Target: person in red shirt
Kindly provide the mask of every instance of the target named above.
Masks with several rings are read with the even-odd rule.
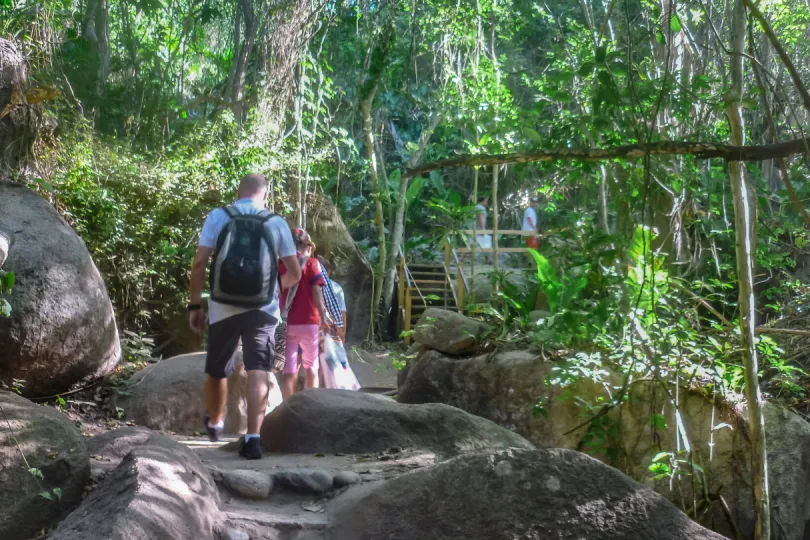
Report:
[[[327,322],[322,289],[326,283],[317,260],[312,254],[314,246],[307,232],[299,227],[292,230],[300,260],[305,259],[301,266],[302,276],[292,301],[287,317],[286,346],[286,355],[281,387],[285,399],[294,394],[296,380],[300,366],[299,359],[305,370],[305,388],[318,388],[319,331],[321,322]],[[281,298],[280,305],[286,306],[288,289]],[[279,271],[282,276],[287,272],[282,262],[279,266]]]

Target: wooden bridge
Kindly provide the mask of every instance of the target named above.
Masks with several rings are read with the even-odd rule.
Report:
[[[506,253],[528,253],[528,247],[485,248],[477,247],[456,247],[448,236],[444,245],[444,255],[442,263],[409,263],[404,252],[400,250],[398,295],[400,314],[400,330],[406,332],[405,342],[409,344],[411,340],[410,333],[414,324],[428,307],[437,307],[462,312],[469,292],[472,275],[472,258],[478,254],[491,255]],[[473,243],[473,234],[482,235],[527,237],[536,235],[530,231],[508,230],[466,230],[461,232],[469,236]]]

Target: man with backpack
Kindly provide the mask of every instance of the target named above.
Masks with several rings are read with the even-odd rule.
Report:
[[[206,271],[210,263],[209,327],[206,363],[206,394],[207,414],[203,422],[210,439],[216,441],[224,426],[224,410],[227,394],[227,378],[233,371],[233,355],[241,337],[244,363],[248,376],[248,428],[239,454],[248,459],[261,458],[260,428],[264,419],[269,388],[267,375],[274,363],[274,330],[280,319],[279,300],[280,288],[289,289],[301,279],[301,272],[291,232],[285,221],[265,208],[269,184],[261,174],[248,174],[241,179],[238,192],[239,199],[231,206],[213,210],[205,220],[191,271],[190,302],[188,306],[190,328],[201,336],[205,323],[205,315],[201,308],[201,297]],[[287,270],[279,279],[279,261]]]

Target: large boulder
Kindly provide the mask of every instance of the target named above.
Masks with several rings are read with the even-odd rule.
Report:
[[[317,247],[318,254],[326,258],[330,267],[330,276],[343,287],[347,306],[347,341],[364,341],[368,335],[373,275],[372,268],[355,243],[334,204],[328,198],[318,195],[309,195],[308,210],[306,218],[306,228]]]
[[[600,423],[587,425],[602,405],[611,401],[602,383],[583,378],[569,387],[546,383],[560,376],[552,370],[564,363],[551,361],[529,352],[517,351],[460,359],[429,350],[409,362],[407,375],[397,395],[402,403],[444,403],[483,417],[515,431],[537,446],[576,449],[587,447],[594,456],[618,467],[632,478],[646,484],[677,504],[692,500],[695,478],[699,479],[700,492],[694,494],[698,501],[707,493],[720,493],[727,503],[737,528],[745,535],[751,536],[754,523],[750,465],[750,445],[745,411],[725,403],[719,397],[715,402],[698,392],[681,390],[678,394],[678,410],[673,405],[674,388],[666,389],[658,383],[637,382],[630,387],[627,402],[608,413]],[[810,529],[810,424],[796,414],[769,403],[765,408],[767,444],[772,507],[785,540],[804,540]],[[697,465],[695,475],[690,474],[690,466],[681,462],[676,475],[655,480],[649,468],[653,460],[660,452],[671,452],[673,461],[689,454]],[[732,536],[733,532],[721,504],[712,504],[701,516],[701,523],[725,535]],[[605,372],[607,386],[621,387],[622,379]],[[674,470],[669,457],[660,462]]]
[[[219,518],[219,497],[215,483],[196,455],[188,447],[165,437],[153,435],[129,451],[118,466],[96,487],[81,505],[62,522],[50,538],[54,540],[173,540],[178,539],[215,540],[214,528]],[[108,439],[106,448],[117,446]],[[134,433],[130,432],[124,435],[131,440]]]
[[[154,430],[173,432],[190,435],[202,431],[202,421],[206,408],[204,389],[206,376],[204,372],[206,353],[192,353],[166,359],[146,367],[134,375],[116,403],[122,409],[127,420]],[[247,375],[244,368],[241,350],[237,350],[234,360],[235,370],[229,379],[224,433],[229,434],[245,434],[247,427]],[[267,412],[272,411],[281,401],[280,388],[274,374],[268,373],[270,389]]]
[[[474,353],[478,350],[481,340],[492,328],[488,325],[465,316],[457,312],[436,308],[428,308],[421,316],[416,326],[414,334],[414,341],[429,348],[451,355],[462,355]]]
[[[63,392],[80,382],[106,375],[114,369],[121,356],[119,340],[112,306],[104,283],[83,242],[47,201],[25,187],[0,182],[0,235],[14,236],[3,269],[15,273],[16,283],[9,300],[12,307],[11,317],[0,324],[0,379],[10,387],[14,379],[24,380],[23,395],[40,396]]]
[[[451,456],[466,452],[507,448],[532,448],[531,444],[516,434],[489,421],[442,404],[405,405],[383,396],[340,390],[314,389],[297,393],[266,417],[261,432],[263,446],[266,451],[284,453],[366,453],[383,451],[394,447],[430,451],[443,456]]]
[[[76,427],[63,415],[51,408],[37,405],[11,392],[0,391],[0,423],[0,531],[0,537],[4,540],[28,540],[43,528],[47,529],[53,523],[79,504],[90,473],[89,459],[85,441]],[[42,494],[47,491],[53,500],[48,500]],[[54,489],[61,490],[61,499],[54,493]]]
[[[715,403],[696,392],[683,392],[679,397],[678,418],[669,393],[659,385],[642,383],[633,386],[627,405],[610,416],[616,427],[614,448],[623,467],[631,476],[644,479],[659,492],[675,501],[692,500],[694,484],[692,475],[681,475],[650,482],[648,467],[652,459],[661,452],[669,452],[680,459],[690,457],[700,468],[700,492],[693,495],[698,499],[706,492],[721,494],[727,503],[737,528],[745,538],[753,537],[754,523],[753,497],[751,485],[751,446],[748,437],[747,413],[742,406],[733,407],[719,400]],[[784,540],[805,540],[810,534],[810,424],[795,413],[773,403],[767,403],[764,409],[772,515]],[[732,538],[733,532],[722,506],[712,505],[700,522]],[[658,430],[650,421],[650,413],[653,409],[659,415]],[[680,464],[684,472],[690,472],[688,462]],[[673,466],[669,458],[661,462]]]
[[[514,430],[538,447],[553,448],[577,448],[583,436],[580,432],[566,433],[573,427],[584,420],[573,400],[557,399],[561,392],[545,384],[553,364],[530,352],[520,351],[500,353],[492,357],[485,355],[464,359],[445,356],[435,351],[428,351],[417,358],[409,361],[407,376],[396,397],[403,403],[442,403],[456,407]],[[542,414],[537,407],[538,403],[543,406]]]
[[[410,540],[414,538],[484,540],[543,539],[548,538],[602,540],[722,540],[721,536],[701,527],[661,496],[635,482],[620,472],[578,452],[560,449],[542,450],[505,450],[492,453],[461,456],[427,469],[404,475],[381,485],[369,494],[342,508],[333,508],[335,519],[331,532],[333,540],[361,540],[383,538],[390,540]]]

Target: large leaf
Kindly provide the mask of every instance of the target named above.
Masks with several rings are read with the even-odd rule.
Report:
[[[423,177],[419,176],[411,180],[406,193],[406,204],[410,205],[421,193],[427,180]]]

